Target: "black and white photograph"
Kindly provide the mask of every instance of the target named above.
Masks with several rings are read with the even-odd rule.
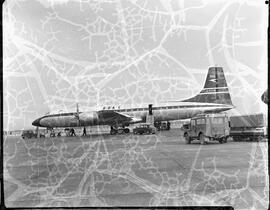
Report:
[[[267,210],[269,205],[268,118],[268,2],[263,0],[7,0],[2,4],[3,82],[2,139],[1,143],[3,172],[1,190],[1,205],[10,208],[120,207],[183,207],[187,206],[224,207],[240,210]]]

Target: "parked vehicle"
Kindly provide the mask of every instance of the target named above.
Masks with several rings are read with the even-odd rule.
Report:
[[[195,117],[191,118],[190,123],[188,124],[183,125],[184,135],[185,140],[187,144],[189,144],[194,140],[199,140],[201,144],[205,144],[206,142],[213,141],[219,141],[219,143],[226,143],[229,136],[229,129],[230,131],[228,116],[225,114],[201,114],[203,115],[198,115]]]
[[[265,115],[261,113],[259,114],[246,115],[236,116],[231,116],[230,119],[230,136],[236,141],[259,141],[268,136],[267,127],[267,122],[266,115]]]
[[[145,134],[143,133],[150,134],[155,134],[156,132],[156,128],[152,125],[147,123],[143,123],[133,129],[133,133],[136,134]]]
[[[154,125],[157,129],[158,131],[163,130],[170,130],[170,122],[168,121],[158,121],[160,122],[155,122]]]
[[[24,139],[27,138],[37,138],[37,133],[36,133],[32,130],[24,130],[22,133],[21,137]],[[40,133],[39,136],[41,139],[43,137],[44,139],[45,135]]]

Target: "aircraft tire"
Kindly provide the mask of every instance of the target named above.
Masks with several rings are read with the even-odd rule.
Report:
[[[116,131],[115,130],[111,130],[110,133],[111,135],[115,135],[116,133]]]
[[[218,140],[221,145],[223,142],[223,138],[221,138]]]

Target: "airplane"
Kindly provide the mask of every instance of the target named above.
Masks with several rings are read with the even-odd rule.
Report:
[[[130,129],[124,128],[134,123],[146,122],[149,116],[153,116],[154,122],[169,121],[174,120],[187,119],[199,114],[206,113],[217,113],[229,110],[234,108],[224,74],[222,67],[209,67],[207,77],[203,89],[196,95],[187,99],[179,101],[171,101],[154,104],[145,104],[132,107],[127,105],[113,106],[105,106],[95,111],[80,112],[78,104],[76,112],[52,114],[45,115],[33,121],[31,125],[39,127],[47,127],[49,130],[57,127],[77,127],[101,125],[107,125],[111,126],[110,134],[116,134],[120,128],[126,133],[128,133]]]

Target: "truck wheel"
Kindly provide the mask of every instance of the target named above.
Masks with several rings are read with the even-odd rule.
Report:
[[[257,138],[257,142],[259,142],[263,140],[263,137],[262,136],[258,136]]]
[[[189,133],[186,133],[184,134],[185,142],[188,144],[192,143],[191,142],[190,138],[188,134]]]
[[[112,135],[116,134],[116,132],[113,128],[111,131],[110,129],[110,134]]]
[[[202,132],[199,136],[200,143],[203,145],[204,143],[205,145],[205,137],[203,133]]]

